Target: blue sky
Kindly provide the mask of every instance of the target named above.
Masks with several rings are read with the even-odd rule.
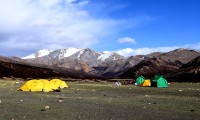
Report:
[[[123,1],[117,0],[119,2],[113,2],[114,6],[109,9],[116,9],[104,16],[109,17],[116,19],[130,19],[129,24],[134,23],[134,19],[138,19],[138,24],[127,29],[119,32],[115,37],[114,35],[110,47],[111,49],[115,49],[115,46],[112,46],[112,44],[117,44],[115,40],[120,37],[127,36],[134,38],[136,40],[136,44],[132,45],[133,44],[122,44],[117,46],[121,49],[125,47],[137,48],[146,47],[153,47],[176,46],[180,46],[188,44],[194,44],[200,42],[200,13],[199,15],[200,9],[200,1],[196,0],[127,0]],[[117,5],[122,6],[117,9],[116,8]],[[108,5],[111,6],[113,5]]]
[[[200,50],[200,0],[33,0],[0,0],[0,45],[4,47],[0,47],[0,55],[9,56],[15,56],[22,57],[42,49],[61,49],[69,47],[84,48],[90,48],[97,51],[113,51],[125,56],[130,56],[140,54],[146,54],[158,51],[164,52],[179,48],[187,48]]]

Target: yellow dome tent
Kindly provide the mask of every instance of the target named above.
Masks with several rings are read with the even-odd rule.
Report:
[[[39,79],[40,83],[41,81],[43,85],[43,92],[55,91],[52,89],[53,88],[53,84],[49,82],[51,81],[44,79]]]
[[[46,92],[53,91],[49,85],[49,84],[48,80],[37,80],[33,79],[35,80],[30,80],[25,83],[24,85],[19,88],[19,90],[26,91],[42,91]]]
[[[33,79],[35,80],[30,80],[26,82],[23,86],[20,87],[19,90],[26,91],[42,91],[44,85],[45,84],[38,80]]]
[[[39,91],[48,92],[52,91],[57,90],[60,88],[66,88],[68,87],[66,83],[63,81],[59,79],[54,79],[50,81],[49,81],[45,79],[40,79],[38,80],[34,79],[32,80],[27,81],[24,85],[22,85],[19,89],[19,90],[26,91]]]
[[[68,86],[65,82],[59,79],[53,79],[49,81],[53,84],[54,84],[53,88],[51,88],[56,90],[60,88],[67,88]]]
[[[141,84],[139,85],[145,87],[151,86],[151,80],[149,79],[145,79],[147,80],[143,80],[145,81]]]

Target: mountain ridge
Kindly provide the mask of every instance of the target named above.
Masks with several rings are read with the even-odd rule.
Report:
[[[153,60],[151,59],[155,58],[156,60],[155,62],[161,61],[161,63],[157,63],[160,64],[165,64],[163,62],[170,65],[173,68],[179,68],[184,64],[185,64],[194,58],[198,56],[200,56],[200,52],[195,50],[188,49],[184,49],[182,48],[163,53],[159,52],[156,52],[145,55],[141,55],[131,56],[127,58],[116,53],[112,52],[96,52],[89,48],[82,49],[76,48],[69,48],[65,49],[60,49],[52,51],[45,55],[44,54],[51,50],[45,50],[45,53],[42,53],[41,57],[37,56],[38,52],[34,53],[37,55],[33,55],[31,56],[36,56],[36,58],[26,59],[22,59],[24,60],[31,63],[39,64],[43,64],[49,66],[64,68],[67,68],[92,74],[107,77],[114,77],[122,75],[124,71],[127,71],[141,62],[151,60],[152,62],[150,63],[154,64]],[[166,65],[163,69],[169,69]],[[177,65],[173,63],[178,63],[178,65]],[[167,73],[167,70],[163,70],[166,71]]]

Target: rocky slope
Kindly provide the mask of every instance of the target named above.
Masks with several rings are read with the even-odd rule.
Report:
[[[0,59],[0,77],[4,77],[19,78],[27,79],[28,78],[49,78],[53,77],[74,78],[79,78],[83,79],[87,78],[90,79],[101,78],[93,75],[90,75],[85,73],[76,71],[71,69],[63,68],[58,68],[46,66],[39,64],[41,65],[36,64],[32,64],[24,62],[19,59],[20,60],[13,60],[13,58],[12,58],[4,57],[1,56]],[[15,59],[17,59],[18,58],[14,58]]]
[[[41,64],[49,66],[64,68],[67,68],[92,74],[101,76],[110,77],[122,76],[127,77],[131,77],[140,75],[144,74],[145,75],[150,76],[154,74],[165,74],[178,69],[182,67],[182,65],[183,65],[195,58],[195,57],[200,56],[200,52],[199,51],[184,49],[178,49],[165,53],[163,53],[157,52],[146,55],[140,55],[132,56],[128,58],[126,58],[116,53],[108,52],[97,52],[92,50],[88,48],[84,49],[70,48],[66,48],[68,49],[62,49],[51,51],[53,50],[41,50],[35,53],[23,58],[23,60],[29,62],[37,64]]]
[[[150,78],[154,76],[155,75],[161,75],[172,72],[173,71],[179,69],[182,65],[182,63],[177,61],[175,62],[169,62],[164,60],[160,58],[149,58],[151,59],[141,61],[140,63],[129,69],[122,74],[121,77],[130,78],[135,78],[142,75],[143,76],[148,77],[146,78]]]
[[[193,59],[199,56],[200,54],[200,52],[198,51],[186,49],[177,49],[166,53],[164,53],[158,56],[158,57],[162,59],[170,62],[179,61],[184,64],[188,63],[189,62]]]
[[[48,50],[41,50],[28,56],[23,58],[25,61],[38,64],[42,64],[50,66],[59,67],[68,68],[80,71],[83,71],[87,73],[91,73],[95,74],[98,73],[102,73],[95,68],[98,68],[100,66],[106,67],[110,65],[110,63],[116,62],[116,63],[125,59],[126,58],[116,53],[108,52],[97,52],[92,50],[88,48],[84,49],[70,48],[66,48],[68,49],[61,49],[52,51]]]
[[[200,82],[200,56],[196,58],[184,65],[178,70],[174,71],[171,73],[164,75],[171,81],[186,82]]]

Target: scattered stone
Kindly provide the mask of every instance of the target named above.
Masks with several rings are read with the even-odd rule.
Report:
[[[180,92],[184,90],[179,90]]]
[[[136,85],[137,85],[137,83],[133,83]]]
[[[1,99],[0,102],[1,104]]]
[[[150,97],[150,95],[145,95],[145,97]]]
[[[40,100],[43,100],[43,98],[40,98]]]
[[[18,80],[17,82],[14,83],[19,84]]]
[[[22,102],[23,102],[23,100],[19,100]]]
[[[64,101],[62,100],[58,100],[59,103],[62,103]]]
[[[58,98],[60,99],[56,102],[62,103],[63,102],[63,98]]]
[[[50,106],[46,106],[43,108],[48,109],[50,108]]]
[[[120,86],[123,85],[119,82],[115,82],[114,86],[115,85],[116,86]]]
[[[60,95],[55,96],[58,97],[60,97]]]
[[[151,104],[150,102],[149,105]]]

